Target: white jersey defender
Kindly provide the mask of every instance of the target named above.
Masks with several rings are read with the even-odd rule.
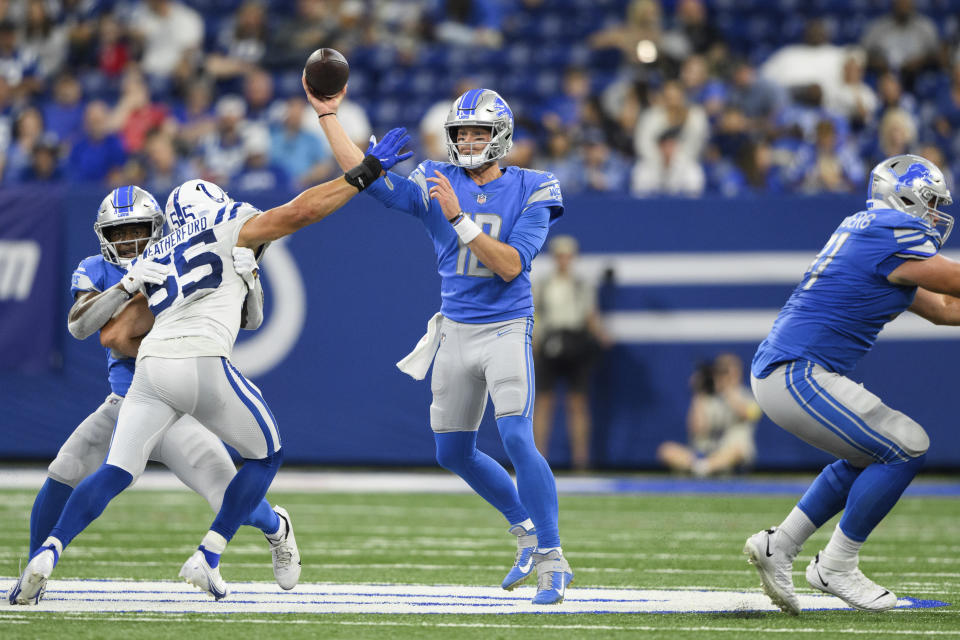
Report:
[[[171,230],[144,253],[144,258],[168,265],[169,271],[164,285],[149,285],[147,289],[149,306],[156,317],[153,328],[143,341],[138,354],[138,361],[148,356],[172,358],[210,356],[230,357],[240,327],[241,309],[247,290],[246,284],[232,267],[232,252],[243,224],[261,212],[250,204],[233,201],[215,185],[201,180],[191,180],[171,192],[166,209]]]

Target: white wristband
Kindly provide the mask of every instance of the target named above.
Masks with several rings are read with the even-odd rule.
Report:
[[[462,213],[460,220],[453,227],[460,239],[464,244],[468,244],[482,233],[482,229],[471,219]]]

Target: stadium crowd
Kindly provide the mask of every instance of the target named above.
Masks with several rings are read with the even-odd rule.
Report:
[[[417,158],[446,159],[441,126],[453,96],[474,85],[497,89],[512,106],[516,119],[515,145],[507,163],[555,172],[567,194],[589,191],[696,197],[705,194],[861,192],[869,169],[881,158],[910,151],[925,156],[952,176],[960,167],[960,0],[283,0],[266,3],[255,0],[0,0],[0,173],[3,185],[33,182],[87,181],[109,186],[133,183],[162,195],[186,179],[200,176],[239,191],[298,188],[336,174],[335,162],[300,91],[301,67],[311,51],[325,45],[342,51],[351,63],[348,102],[339,115],[352,138],[365,147],[369,135],[401,124],[419,133]]]

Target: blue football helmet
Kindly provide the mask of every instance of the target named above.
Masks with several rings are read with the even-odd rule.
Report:
[[[930,161],[917,155],[905,154],[891,157],[879,163],[871,172],[867,205],[868,209],[886,207],[901,211],[922,219],[939,232],[941,237],[941,245],[945,243],[952,230],[954,223],[953,217],[938,210],[938,206],[952,204],[952,198],[941,170]]]
[[[452,164],[465,168],[476,168],[506,156],[513,144],[512,139],[514,124],[513,114],[506,102],[497,92],[482,88],[468,90],[454,102],[444,124],[446,145],[449,159]],[[457,143],[457,129],[462,126],[475,126],[489,128],[491,132],[490,142]],[[468,154],[460,151],[461,146],[469,146]]]
[[[101,202],[94,225],[94,230],[100,241],[101,253],[106,261],[116,265],[126,267],[130,261],[161,237],[164,221],[163,213],[154,197],[147,191],[137,186],[129,185],[114,189]],[[122,226],[134,224],[150,224],[148,235],[131,239],[113,239],[113,231]],[[122,250],[132,255],[120,255]],[[120,246],[135,243],[132,247]]]

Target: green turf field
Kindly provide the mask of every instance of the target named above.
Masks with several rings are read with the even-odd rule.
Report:
[[[0,638],[234,638],[258,635],[265,638],[519,638],[620,638],[729,638],[788,637],[845,638],[960,637],[960,607],[897,610],[878,615],[847,611],[809,612],[796,619],[777,613],[504,615],[268,614],[48,613],[2,604],[0,608]],[[515,545],[498,513],[472,495],[392,494],[271,493],[268,498],[290,510],[303,557],[302,583],[315,582],[498,585],[511,562]],[[759,580],[741,552],[744,539],[758,529],[778,522],[794,503],[793,497],[653,496],[561,496],[561,528],[565,552],[576,572],[576,587],[667,588],[759,592]],[[141,580],[172,580],[203,534],[212,516],[204,501],[185,491],[131,491],[120,496],[66,552],[53,578],[131,578]],[[860,561],[866,573],[898,595],[960,603],[959,500],[942,498],[906,498],[874,533]],[[14,576],[25,553],[33,491],[3,490],[0,496],[0,576]],[[221,572],[227,581],[272,581],[267,546],[255,530],[243,529],[225,554]],[[795,567],[795,583],[808,593],[802,571],[833,529],[832,521],[809,542]]]

